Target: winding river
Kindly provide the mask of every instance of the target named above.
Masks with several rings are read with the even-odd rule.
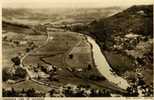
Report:
[[[91,47],[93,54],[94,64],[95,62],[96,67],[101,74],[109,81],[112,83],[116,84],[117,86],[123,89],[127,89],[127,88],[129,85],[127,81],[121,77],[117,75],[114,73],[113,73],[112,69],[109,65],[107,61],[102,53],[100,48],[99,46],[95,41],[95,40],[91,38],[92,37],[86,35],[85,37],[87,41],[91,46]]]

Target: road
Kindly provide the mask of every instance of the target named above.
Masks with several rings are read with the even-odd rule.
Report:
[[[54,37],[51,38],[48,32],[46,32],[47,37],[44,43],[38,47],[34,49],[29,52],[24,54],[21,58],[21,60],[20,58],[21,62],[20,66],[26,70],[28,75],[28,77],[32,79],[33,77],[33,73],[30,71],[29,71],[28,67],[24,66],[23,62],[26,57],[33,53],[34,53],[41,48],[45,46],[46,46],[47,42],[48,44],[49,39],[54,39],[52,38]]]

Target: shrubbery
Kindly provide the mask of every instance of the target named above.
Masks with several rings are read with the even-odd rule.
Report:
[[[25,69],[19,67],[15,69],[13,68],[3,68],[2,73],[2,80],[5,81],[10,80],[8,79],[13,80],[22,79],[26,77],[27,73]],[[13,71],[14,69],[14,73]]]
[[[11,72],[9,72],[9,68],[3,68],[2,71],[2,79],[3,81],[7,81],[8,79],[12,78]]]

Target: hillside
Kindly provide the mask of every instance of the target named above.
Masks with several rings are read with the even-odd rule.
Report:
[[[132,80],[138,78],[136,77],[137,75],[135,74],[141,73],[144,77],[144,81],[145,79],[147,84],[148,83],[152,82],[152,76],[150,79],[150,74],[152,74],[153,62],[152,64],[153,58],[152,59],[153,52],[153,48],[152,50],[153,44],[153,6],[151,5],[141,5],[139,6],[133,6],[125,10],[110,17],[97,20],[93,21],[90,25],[89,23],[87,30],[86,28],[86,33],[87,33],[95,38],[98,43],[102,48],[103,52],[105,55],[108,61],[114,70],[118,73],[122,75],[127,76],[128,79]],[[135,71],[139,69],[140,71],[138,72]]]
[[[114,40],[110,38],[115,37],[112,35],[125,35],[131,33],[137,34],[145,36],[152,36],[153,34],[153,6],[151,5],[147,5],[149,6],[133,6],[125,10],[110,17],[104,19],[96,20],[98,21],[93,21],[89,26],[89,32],[97,37],[98,40],[99,38],[99,41],[106,42],[104,41],[112,40]],[[111,41],[113,42],[115,41]]]

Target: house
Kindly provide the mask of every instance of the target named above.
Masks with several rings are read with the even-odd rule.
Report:
[[[27,43],[27,41],[21,41],[20,40],[19,45],[26,45]]]
[[[81,72],[84,70],[81,68],[76,68],[76,71]]]
[[[8,79],[10,80],[7,80],[8,85],[9,84],[13,84],[17,82],[13,80]]]

